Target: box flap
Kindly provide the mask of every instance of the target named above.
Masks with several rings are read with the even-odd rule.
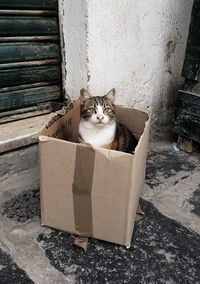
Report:
[[[146,121],[148,120],[148,114],[145,112],[131,108],[129,108],[121,106],[116,106],[116,115],[120,122],[127,126],[137,137],[140,137],[142,134],[144,130]]]
[[[72,103],[67,107],[62,109],[62,110],[55,113],[52,113],[48,122],[42,129],[39,133],[38,136],[46,136],[61,139],[70,141],[77,142],[78,124],[79,126],[80,118],[80,100],[76,100],[72,105]]]

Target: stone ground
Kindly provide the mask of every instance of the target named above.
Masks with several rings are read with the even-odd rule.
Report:
[[[88,250],[86,255],[80,248],[73,246],[74,236],[60,231],[40,226],[39,189],[24,191],[16,195],[2,191],[0,195],[1,204],[0,227],[0,284],[6,283],[10,284],[23,283],[106,283],[183,283],[200,283],[200,152],[189,154],[181,151],[176,152],[170,143],[150,143],[147,165],[146,180],[140,203],[145,214],[144,218],[136,223],[133,234],[131,249],[93,239],[89,240]]]

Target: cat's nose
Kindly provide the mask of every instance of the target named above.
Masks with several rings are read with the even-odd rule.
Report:
[[[103,120],[104,118],[104,116],[102,115],[98,115],[97,118],[99,121]]]

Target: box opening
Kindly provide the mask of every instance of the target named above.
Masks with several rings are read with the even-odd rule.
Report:
[[[46,136],[67,141],[71,142],[78,143],[78,130],[80,119],[80,99],[79,99],[68,106],[68,108],[62,111],[52,114],[52,118],[50,120],[42,130],[39,134],[40,135]],[[144,130],[146,121],[149,119],[148,114],[144,112],[138,110],[116,105],[116,118],[130,129],[136,137],[139,140]]]

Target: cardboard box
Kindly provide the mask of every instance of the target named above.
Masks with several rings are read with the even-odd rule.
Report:
[[[120,106],[116,106],[116,112],[117,118],[129,128],[140,139],[134,155],[128,154],[123,152],[110,150],[99,148],[94,148],[77,143],[77,139],[78,127],[80,119],[80,99],[70,105],[64,114],[58,113],[53,115],[45,127],[39,132],[41,199],[41,220],[42,224],[78,235],[95,238],[123,245],[130,247],[131,240],[139,198],[144,181],[146,164],[147,149],[150,124],[149,114],[135,109]]]

